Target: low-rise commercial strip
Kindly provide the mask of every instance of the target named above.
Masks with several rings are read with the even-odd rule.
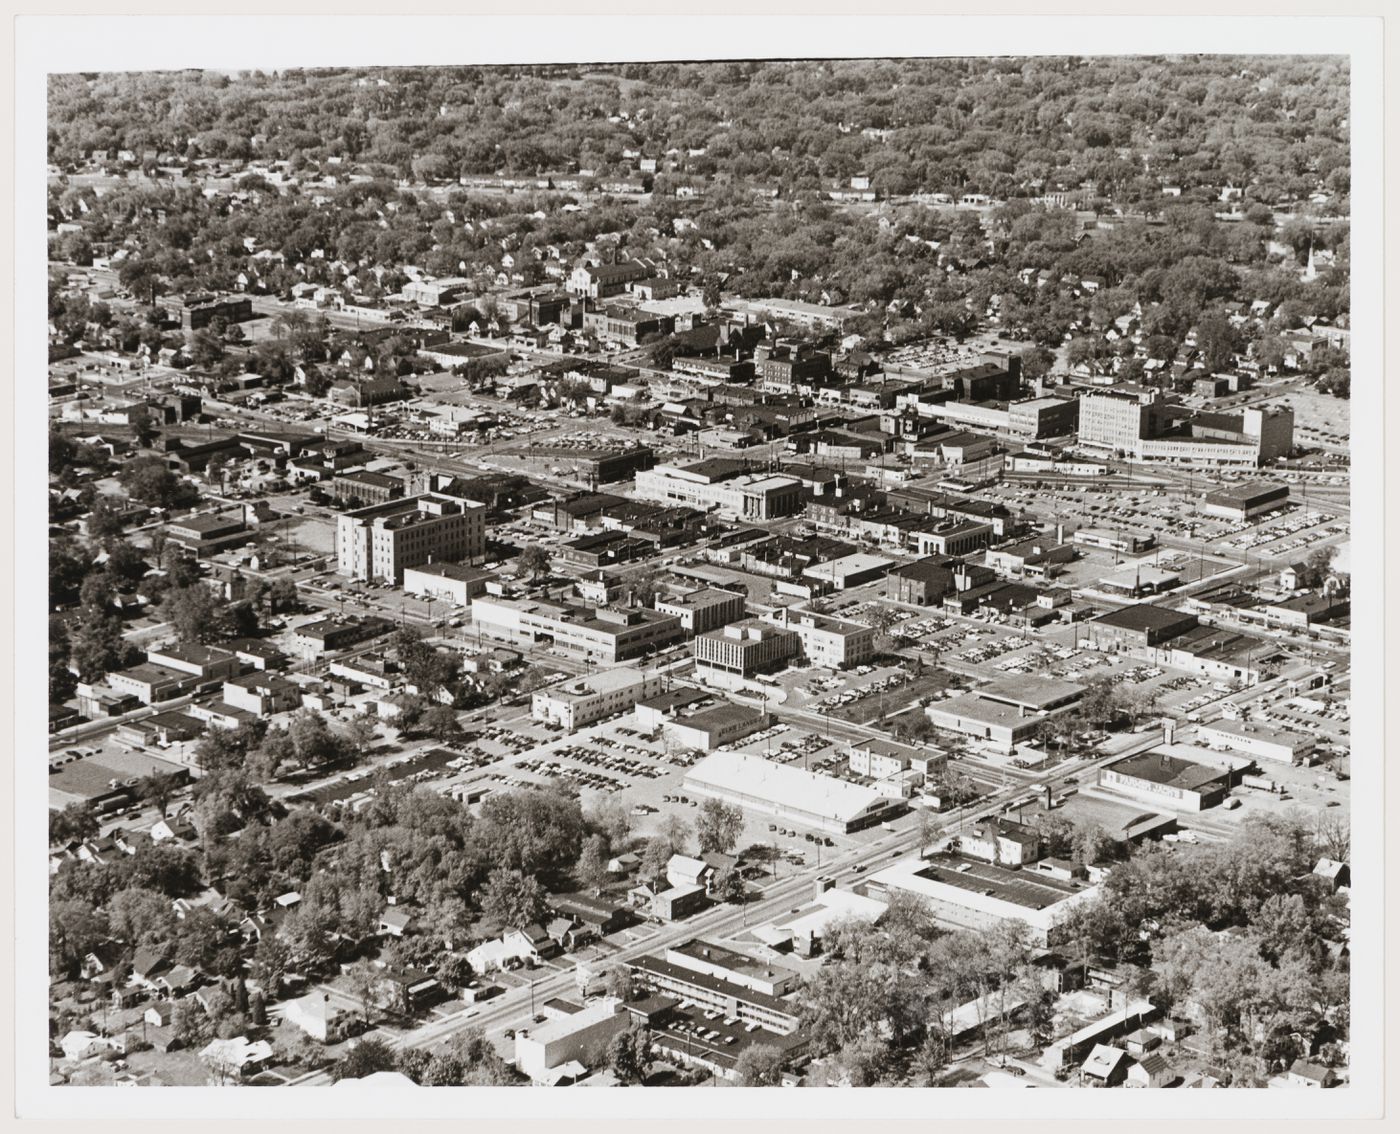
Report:
[[[472,599],[472,624],[484,634],[523,646],[547,645],[573,655],[608,664],[640,657],[683,639],[684,633],[677,617],[641,608],[580,607],[537,600],[522,600],[487,595]]]

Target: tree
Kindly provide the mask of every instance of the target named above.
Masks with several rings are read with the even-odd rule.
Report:
[[[188,586],[171,588],[162,599],[159,609],[160,617],[170,623],[182,643],[208,643],[218,640],[222,635],[219,604],[210,588],[199,582]]]
[[[137,791],[140,798],[147,800],[158,808],[161,818],[165,818],[168,805],[175,789],[174,776],[156,771],[138,780]]]
[[[435,704],[424,713],[419,725],[428,735],[441,742],[446,743],[461,737],[461,729],[456,712],[449,705]]]
[[[576,873],[580,882],[597,894],[610,878],[608,869],[609,853],[608,841],[603,835],[595,834],[585,839],[576,868]]]
[[[288,945],[275,934],[268,933],[260,936],[253,957],[251,975],[268,997],[275,999],[280,995],[281,984],[291,962],[291,951]]]
[[[533,582],[541,577],[549,574],[551,567],[551,558],[548,552],[542,545],[532,544],[523,549],[517,561],[516,574],[518,578],[528,576]]]
[[[648,840],[642,854],[639,870],[639,878],[656,888],[661,886],[664,882],[670,860],[676,852],[674,846],[669,839],[657,835]]]
[[[118,480],[131,498],[140,502],[167,508],[189,505],[199,498],[194,488],[182,480],[156,457],[142,457],[126,463],[118,474]]]
[[[290,578],[283,576],[273,580],[269,587],[268,596],[272,611],[276,612],[296,609],[299,601],[299,595],[295,581]]]
[[[372,1014],[379,1005],[382,982],[382,977],[379,968],[365,958],[355,962],[346,972],[346,980],[352,994],[360,1005],[366,1026],[372,1023]]]
[[[748,1087],[773,1087],[782,1085],[782,1073],[787,1061],[785,1053],[779,1048],[771,1044],[759,1043],[743,1049],[735,1063],[735,1071],[741,1085]]]
[[[731,806],[716,798],[709,798],[701,805],[696,825],[696,832],[702,854],[715,852],[727,854],[737,843],[742,832],[744,820],[742,810]]]
[[[96,835],[100,828],[96,813],[91,804],[74,802],[67,805],[60,811],[54,810],[49,811],[49,841],[52,846],[87,839]]]
[[[608,1044],[606,1059],[607,1065],[619,1083],[626,1086],[644,1083],[651,1067],[649,1034],[643,1026],[635,1024],[614,1036]]]
[[[374,1037],[361,1038],[338,1062],[332,1066],[330,1073],[333,1083],[341,1080],[363,1078],[376,1073],[396,1070],[395,1052],[387,1043]]]
[[[507,928],[518,929],[541,920],[546,912],[546,892],[537,879],[514,869],[496,869],[489,875],[480,900],[482,912],[488,919]]]

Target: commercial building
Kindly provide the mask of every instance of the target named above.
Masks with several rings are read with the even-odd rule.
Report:
[[[199,555],[246,543],[250,537],[242,508],[231,512],[195,514],[166,523],[165,531],[169,539],[190,549]]]
[[[795,990],[801,979],[797,971],[738,951],[712,941],[692,939],[666,949],[663,958],[670,963],[689,970],[716,978],[771,997],[782,997]]]
[[[710,751],[738,741],[769,726],[771,717],[764,711],[736,704],[724,703],[666,719],[662,726],[664,737],[683,748],[695,751]]]
[[[222,679],[237,675],[242,667],[238,657],[230,650],[193,643],[176,643],[147,651],[146,660],[150,663],[189,674],[203,681]]]
[[[438,562],[405,569],[403,575],[403,590],[407,594],[449,602],[465,607],[473,598],[486,592],[487,582],[497,576],[494,572],[458,563]]]
[[[784,1037],[800,1030],[801,1007],[796,1003],[674,961],[667,956],[644,956],[628,963],[632,976],[642,986],[695,1004],[745,1025],[752,1024]]]
[[[567,730],[573,730],[631,709],[638,701],[654,696],[662,690],[663,680],[660,675],[625,666],[606,670],[534,692],[532,702],[532,719],[559,725]]]
[[[1108,389],[1085,391],[1079,399],[1078,439],[1081,445],[1119,453],[1137,455],[1142,441],[1156,433],[1165,416],[1165,408],[1160,389],[1122,385]]]
[[[887,740],[871,739],[850,742],[848,748],[848,766],[851,773],[879,780],[891,778],[912,769],[925,775],[936,773],[947,765],[947,753],[927,748],[918,748]]]
[[[552,1084],[581,1077],[604,1050],[613,1037],[628,1027],[632,1018],[619,999],[608,997],[570,1013],[563,1013],[542,1023],[517,1031],[515,1038],[515,1066],[536,1084]]]
[[[256,672],[224,682],[222,696],[224,705],[235,710],[244,710],[262,718],[280,712],[293,710],[301,706],[301,693],[299,687],[280,674],[263,672]]]
[[[1204,512],[1208,515],[1240,522],[1248,520],[1284,506],[1288,503],[1290,491],[1288,485],[1259,481],[1248,481],[1224,487],[1207,493],[1204,500]]]
[[[216,319],[222,319],[227,323],[239,323],[253,319],[252,301],[247,297],[218,297],[206,295],[191,295],[186,297],[181,310],[181,327],[187,331],[197,330],[208,326]]]
[[[702,634],[743,619],[745,614],[745,596],[737,592],[716,588],[702,588],[679,595],[657,596],[653,606],[658,612],[679,618],[682,629],[689,634]]]
[[[1173,422],[1171,413],[1159,389],[1124,385],[1084,392],[1080,398],[1078,439],[1082,445],[1145,461],[1194,462],[1253,468],[1287,454],[1293,446],[1293,412],[1285,407],[1251,407],[1234,414],[1201,412]]]
[[[844,331],[850,321],[862,315],[861,311],[856,307],[828,306],[792,300],[774,299],[757,299],[737,302],[736,308],[762,320],[790,323],[811,330],[834,331]]]
[[[1204,743],[1261,759],[1293,764],[1305,761],[1316,746],[1315,737],[1272,727],[1256,721],[1223,719],[1199,726],[1198,737]]]
[[[875,650],[875,634],[871,627],[806,610],[783,607],[767,616],[769,620],[796,633],[801,644],[801,653],[809,665],[837,669],[842,669],[861,664],[873,657]]]
[[[835,886],[830,878],[817,878],[815,885],[816,892],[813,900],[801,906],[784,911],[771,922],[754,928],[753,936],[775,951],[789,951],[797,956],[810,958],[820,954],[829,927],[852,920],[873,924],[879,922],[887,910],[886,903]]]
[[[801,653],[801,640],[795,631],[753,617],[697,636],[692,646],[697,676],[708,683],[733,689],[760,674],[783,668]]]
[[[400,477],[364,470],[338,472],[332,479],[331,485],[335,498],[339,501],[357,501],[362,505],[382,504],[402,497],[404,493],[404,481]]]
[[[928,706],[925,712],[935,727],[979,740],[1004,753],[1010,753],[1019,744],[1033,737],[1045,714],[1027,711],[1025,707],[985,698],[976,693],[951,698]]]
[[[439,494],[426,494],[343,513],[337,519],[338,573],[359,580],[401,583],[405,569],[440,560],[463,561],[482,555],[485,543],[484,505]]]
[[[523,646],[547,645],[573,655],[608,664],[639,657],[683,639],[679,618],[640,608],[581,607],[533,600],[519,600],[487,595],[472,599],[472,622],[482,633]]]
[[[940,853],[922,860],[916,854],[870,876],[864,887],[867,896],[884,900],[898,892],[921,898],[937,921],[953,928],[984,930],[1009,921],[1024,923],[1034,945],[1054,945],[1064,937],[1062,927],[1075,907],[1095,897],[1098,888],[1076,878],[1060,879],[1051,874],[1015,868],[958,854]]]
[[[470,294],[473,286],[471,280],[460,277],[440,277],[442,278],[411,281],[402,288],[401,295],[406,300],[424,307],[434,308],[448,306],[461,300]]]
[[[953,557],[966,555],[986,547],[991,541],[996,529],[991,523],[970,519],[946,519],[926,530],[914,532],[915,547],[918,554],[925,556],[933,555]]]
[[[834,590],[841,591],[858,586],[882,577],[893,564],[892,560],[880,556],[857,552],[810,566],[803,571],[803,576],[823,584]]]
[[[633,309],[609,307],[598,310],[584,311],[582,318],[583,329],[601,338],[619,341],[633,345],[640,343],[648,335],[665,335],[674,331],[674,318]]]
[[[179,696],[198,685],[198,680],[187,673],[148,663],[142,663],[127,669],[109,673],[106,678],[106,683],[116,694],[136,697],[141,703],[150,705]]]
[[[903,808],[902,800],[881,791],[755,756],[729,752],[715,752],[690,769],[684,782],[688,791],[719,799],[800,827],[832,833],[846,833],[872,825]]]
[[[1230,769],[1198,763],[1163,751],[1151,751],[1127,757],[1099,769],[1098,780],[1099,785],[1150,804],[1180,811],[1199,811],[1220,803],[1226,796],[1238,773]]]
[[[799,512],[804,501],[800,479],[780,475],[760,475],[748,473],[744,464],[734,461],[710,459],[684,466],[662,465],[635,473],[634,491],[638,498],[665,503],[680,504],[705,511],[714,510],[730,518],[751,521],[769,521]]]
[[[887,580],[886,596],[895,601],[916,606],[940,605],[944,597],[955,588],[952,562],[944,557],[931,557],[890,570]]]
[[[1137,603],[1105,614],[1080,624],[1077,643],[1101,650],[1108,650],[1155,647],[1189,631],[1199,624],[1195,615],[1148,603]]]

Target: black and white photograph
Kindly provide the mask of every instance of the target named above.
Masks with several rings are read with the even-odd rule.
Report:
[[[16,810],[35,877],[19,980],[44,1001],[16,1036],[44,1108],[139,1115],[184,1097],[196,1113],[369,1114],[481,1095],[506,1114],[666,1114],[672,1105],[823,1116],[890,1105],[990,1114],[1341,1114],[1379,1092],[1382,823],[1379,65],[1346,19],[1281,39],[1180,29],[1074,50],[1073,20],[1037,36],[890,34],[877,41],[677,31],[509,47],[356,41],[343,53],[289,35],[260,51],[248,18],[223,53],[46,57],[15,224],[37,259],[18,269],[17,506],[46,528],[47,576],[18,584],[18,708],[35,726],[16,750]],[[706,1088],[598,1096],[587,1088]]]

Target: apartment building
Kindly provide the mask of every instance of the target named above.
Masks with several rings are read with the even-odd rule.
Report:
[[[355,579],[401,583],[405,569],[440,560],[459,561],[482,555],[485,542],[484,505],[439,494],[426,494],[383,503],[340,515],[337,524],[338,573]]]

